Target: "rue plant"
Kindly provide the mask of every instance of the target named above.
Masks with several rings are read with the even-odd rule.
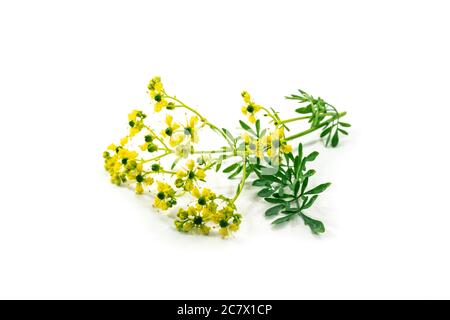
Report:
[[[320,138],[324,140],[325,145],[335,147],[339,144],[340,134],[347,135],[350,124],[340,121],[346,112],[338,112],[336,108],[319,97],[315,98],[302,90],[285,98],[299,102],[300,107],[294,110],[301,116],[283,119],[279,112],[256,103],[246,91],[242,92],[243,105],[241,110],[249,122],[238,120],[242,132],[234,133],[209,121],[200,112],[166,91],[159,77],[155,77],[148,84],[148,93],[154,106],[154,113],[166,113],[163,125],[143,110],[133,110],[128,116],[129,132],[116,144],[111,144],[103,154],[105,168],[115,184],[132,186],[137,194],[148,193],[152,195],[153,206],[159,210],[175,212],[174,225],[180,232],[192,232],[207,235],[214,230],[225,238],[238,230],[242,220],[242,215],[236,206],[236,201],[243,191],[247,180],[252,179],[252,185],[260,189],[256,194],[272,205],[264,214],[269,217],[274,217],[273,224],[282,224],[298,217],[316,234],[324,233],[325,229],[323,223],[310,217],[306,214],[321,193],[329,187],[330,183],[309,186],[309,180],[316,172],[307,166],[317,158],[318,151],[305,155],[302,144],[292,147],[291,142],[304,136],[320,130]],[[221,171],[231,179],[239,179],[234,196],[218,194],[205,184],[210,170]],[[199,149],[200,133],[205,130],[210,130],[223,139],[223,145],[213,150]],[[304,120],[310,125],[306,130],[295,132],[293,125]],[[233,164],[223,165],[231,160]]]

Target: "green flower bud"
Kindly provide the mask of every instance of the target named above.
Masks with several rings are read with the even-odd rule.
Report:
[[[181,179],[176,179],[175,181],[175,185],[178,189],[179,188],[183,187],[184,183],[185,182]]]
[[[152,142],[153,141],[153,137],[150,135],[146,135],[145,137],[145,141],[148,142]]]
[[[155,144],[151,143],[150,143],[147,148],[147,151],[151,153],[152,153],[158,150],[158,148]]]

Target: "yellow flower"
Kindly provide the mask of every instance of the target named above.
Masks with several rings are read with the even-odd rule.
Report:
[[[245,91],[241,94],[243,98],[246,105],[241,108],[243,114],[247,116],[249,121],[252,123],[256,123],[256,113],[262,109],[263,108],[259,105],[255,104],[251,99],[250,95]]]
[[[169,102],[164,98],[165,94],[162,83],[161,82],[161,78],[159,77],[154,77],[154,78],[150,80],[150,82],[148,86],[149,91],[150,89],[150,94],[151,98],[155,101],[154,110],[156,112],[160,112],[163,108],[168,106]]]
[[[137,164],[135,172],[133,173],[133,177],[136,181],[136,186],[135,190],[137,194],[142,194],[144,191],[144,186],[149,186],[153,184],[154,180],[151,176],[143,172],[143,167],[142,163],[138,163],[140,164]]]
[[[168,106],[168,101],[164,99],[160,99],[162,100],[156,102],[154,106],[154,111],[156,112],[160,112],[163,108]]]
[[[180,219],[175,221],[176,228],[180,231],[188,232],[195,229],[201,232],[202,234],[207,235],[209,234],[210,228],[206,223],[210,220],[206,217],[196,208],[190,205],[187,210],[183,209],[180,209],[177,215],[178,219]]]
[[[197,116],[192,116],[184,128],[184,133],[185,135],[190,137],[190,141],[194,143],[197,143],[199,140],[198,133],[198,129],[196,126],[199,120]]]
[[[241,222],[241,215],[234,212],[234,209],[227,205],[226,207],[219,211],[215,218],[215,222],[218,224],[219,230],[219,234],[223,237],[227,237],[230,233],[238,230]]]
[[[184,139],[184,135],[180,133],[175,133],[178,128],[180,128],[179,124],[173,121],[173,119],[172,115],[167,114],[166,116],[166,120],[165,121],[167,125],[167,128],[161,132],[162,136],[165,138],[169,137],[169,144],[173,147],[174,147],[181,143]]]
[[[164,91],[162,81],[161,83],[161,79],[159,76],[155,76],[155,77],[151,79],[148,85],[148,89],[151,91],[159,92],[163,92]]]
[[[162,210],[166,210],[176,204],[175,193],[171,186],[166,183],[159,181],[157,181],[157,190],[158,192],[155,198],[154,202],[154,206]]]
[[[139,110],[133,110],[128,116],[128,121],[136,121],[137,117],[140,112]]]
[[[204,206],[209,202],[207,201],[213,200],[217,197],[215,195],[210,189],[206,188],[202,188],[204,189],[200,192],[200,190],[196,187],[194,188],[193,188],[191,192],[194,197],[198,199],[197,203],[202,206]]]
[[[199,168],[195,166],[195,161],[191,159],[186,162],[186,168],[182,168],[176,172],[177,180],[175,181],[175,185],[180,188],[183,187],[187,191],[191,191],[193,188],[197,180],[204,180],[206,174],[204,170]]]

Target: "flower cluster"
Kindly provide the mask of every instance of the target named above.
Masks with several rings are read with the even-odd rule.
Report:
[[[211,229],[218,229],[219,234],[226,238],[231,233],[237,231],[241,222],[241,215],[235,212],[235,207],[231,204],[229,200],[225,200],[218,198],[208,189],[203,189],[201,193],[198,189],[194,189],[193,195],[196,193],[198,201],[186,209],[182,208],[178,210],[177,217],[178,219],[174,222],[177,229],[180,231],[188,232],[192,230],[198,231],[205,235],[209,234]],[[224,204],[221,208],[217,200],[221,200]]]
[[[200,230],[202,234],[209,234],[211,229],[216,229],[224,238],[238,229],[241,219],[240,215],[235,212],[235,205],[222,195],[217,195],[209,189],[201,186],[205,183],[206,173],[216,163],[214,159],[204,155],[197,159],[193,159],[194,145],[199,143],[201,130],[206,124],[205,119],[197,114],[185,115],[179,120],[175,119],[176,99],[167,94],[159,77],[154,77],[148,85],[150,96],[154,103],[154,112],[160,112],[166,109],[165,119],[159,129],[155,128],[155,123],[146,123],[147,116],[142,110],[132,110],[128,116],[128,134],[120,140],[119,144],[111,144],[104,153],[104,166],[110,175],[112,182],[117,185],[126,184],[132,186],[137,194],[153,194],[153,207],[160,210],[166,211],[177,206],[180,197],[190,197],[193,203],[184,208],[180,208],[175,223],[177,229],[184,232]],[[163,168],[160,161],[166,158],[173,157],[173,164],[170,170]]]

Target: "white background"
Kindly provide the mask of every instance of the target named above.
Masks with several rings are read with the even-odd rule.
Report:
[[[255,298],[279,299],[328,298],[450,298],[450,237],[448,127],[449,120],[450,26],[448,2],[439,1],[256,1],[2,1],[0,5],[0,125],[1,136],[0,257],[0,298]],[[282,98],[300,88],[321,96],[349,114],[347,120],[352,123],[351,134],[337,149],[325,149],[319,141],[308,143],[308,149],[321,151],[315,166],[318,182],[334,182],[309,214],[324,220],[328,233],[316,238],[300,221],[275,230],[263,215],[267,205],[256,198],[250,188],[237,203],[244,216],[242,227],[234,238],[188,236],[175,232],[170,219],[153,211],[150,198],[137,197],[133,192],[110,184],[100,156],[104,148],[126,132],[126,114],[135,107],[152,110],[145,93],[149,78],[161,74],[167,89],[199,109],[212,121],[233,129],[240,118],[241,90],[249,90],[258,102],[288,113],[296,106]],[[221,187],[234,189],[234,184],[221,179]]]

